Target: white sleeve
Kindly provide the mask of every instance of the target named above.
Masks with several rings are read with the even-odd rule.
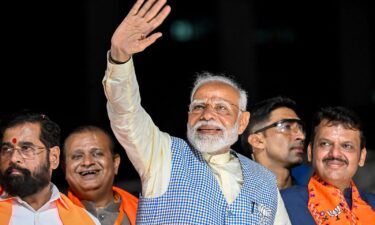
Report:
[[[153,122],[151,118],[141,105],[141,99],[132,59],[127,62],[128,63],[117,65],[107,62],[107,69],[103,81],[104,92],[107,98],[107,110],[112,129],[118,141],[124,148],[128,157],[140,176],[142,183],[142,195],[145,197],[157,197],[164,193],[168,187],[171,167],[171,137],[166,133],[160,131]]]
[[[291,225],[291,223],[286,209],[280,193],[279,190],[277,190],[278,194],[278,202],[276,214],[275,216],[274,225]]]

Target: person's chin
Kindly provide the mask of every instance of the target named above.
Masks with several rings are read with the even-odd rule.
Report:
[[[86,192],[93,191],[98,189],[104,184],[96,183],[81,183],[80,185],[82,190],[84,190]]]

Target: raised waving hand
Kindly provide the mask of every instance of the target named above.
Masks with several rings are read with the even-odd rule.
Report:
[[[166,4],[167,0],[150,0],[146,1],[142,0],[137,0],[125,18],[117,28],[112,37],[111,42],[111,58],[116,61],[123,62],[127,61],[134,54],[142,51],[155,42],[159,38],[163,35],[161,32],[152,33],[157,27],[161,25],[164,20],[169,14],[171,10],[170,6]]]

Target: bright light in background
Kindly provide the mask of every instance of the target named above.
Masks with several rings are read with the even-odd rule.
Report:
[[[177,20],[177,21],[172,22],[170,31],[172,39],[179,42],[187,42],[192,40],[194,34],[193,33],[193,26],[189,21],[185,20]]]
[[[198,20],[194,20],[194,21],[183,19],[177,20],[173,22],[172,23],[170,29],[171,38],[176,41],[179,42],[186,42],[199,40],[203,39],[213,30],[213,26],[211,21],[207,18],[201,18]]]

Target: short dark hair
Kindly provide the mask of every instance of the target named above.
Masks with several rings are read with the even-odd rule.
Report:
[[[8,116],[5,120],[2,121],[1,130],[1,139],[2,139],[5,131],[10,128],[27,123],[32,123],[39,124],[41,130],[39,138],[41,142],[45,145],[48,150],[52,147],[60,145],[60,136],[61,130],[58,124],[53,121],[47,116],[45,114],[29,111],[31,110],[22,110]]]
[[[247,127],[241,136],[241,144],[244,151],[252,155],[252,146],[248,142],[248,138],[249,136],[259,124],[263,124],[268,121],[273,111],[279,108],[285,107],[296,111],[296,102],[288,97],[282,96],[278,96],[266,99],[259,102],[250,107],[250,112],[251,114],[249,123]]]
[[[72,135],[77,134],[88,132],[100,132],[102,133],[108,138],[109,142],[109,146],[113,159],[115,158],[115,149],[114,140],[111,134],[106,130],[97,126],[91,125],[83,125],[85,126],[80,126],[76,128],[66,137],[64,142],[62,155],[63,157],[64,162],[65,160],[66,155],[65,152],[66,146],[66,142]]]
[[[352,110],[341,106],[330,106],[326,107],[322,107],[314,114],[312,122],[311,142],[313,146],[316,133],[316,129],[323,120],[325,120],[333,126],[341,125],[348,129],[357,130],[360,132],[360,148],[363,149],[366,145],[366,138],[364,132],[363,126],[359,116]]]

